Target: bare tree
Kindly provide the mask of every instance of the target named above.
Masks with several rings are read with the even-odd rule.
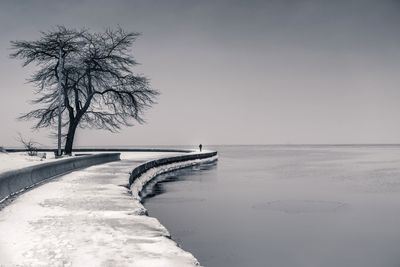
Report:
[[[104,129],[114,132],[119,130],[123,126],[131,126],[133,121],[144,123],[143,112],[154,104],[158,91],[151,88],[147,78],[133,73],[131,68],[138,64],[131,55],[131,48],[139,33],[126,32],[120,28],[113,30],[109,29],[101,33],[92,33],[86,30],[77,30],[58,27],[55,31],[47,32],[42,32],[42,37],[37,41],[12,41],[13,52],[10,57],[24,59],[24,67],[34,62],[40,68],[34,73],[29,81],[37,85],[36,93],[40,96],[32,102],[43,106],[20,117],[22,119],[38,119],[34,128],[55,127],[56,123],[58,103],[57,98],[57,84],[60,79],[63,91],[63,102],[62,106],[63,126],[67,132],[65,136],[65,153],[69,155],[72,151],[75,134],[78,127],[84,128],[86,127]],[[58,74],[61,68],[62,75]],[[59,67],[60,61],[63,66]]]

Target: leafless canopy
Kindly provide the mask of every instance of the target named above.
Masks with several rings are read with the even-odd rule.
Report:
[[[66,154],[71,152],[76,127],[93,127],[117,132],[123,126],[129,126],[133,121],[144,123],[143,112],[154,103],[158,92],[150,87],[148,79],[143,76],[133,74],[132,69],[137,63],[132,56],[131,49],[133,43],[139,35],[138,33],[126,32],[120,28],[114,30],[108,29],[100,33],[93,33],[86,30],[68,29],[64,27],[58,27],[55,31],[43,32],[41,38],[36,41],[12,41],[12,47],[14,51],[10,57],[22,59],[24,66],[34,63],[38,66],[38,70],[33,74],[29,81],[35,84],[38,98],[32,101],[40,107],[20,117],[22,119],[38,119],[34,128],[51,127],[56,125],[58,103],[57,94],[57,83],[61,79],[64,100],[62,108],[64,117],[64,127],[68,129],[66,137]],[[58,64],[62,64],[61,69]]]

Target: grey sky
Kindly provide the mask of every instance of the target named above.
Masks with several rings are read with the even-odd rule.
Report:
[[[76,145],[168,145],[205,143],[212,144],[340,143],[400,143],[400,76],[400,2],[393,0],[294,1],[182,0],[145,0],[141,1],[115,0],[60,1],[48,0],[23,1],[19,0],[0,0],[0,20],[1,126],[0,138],[2,145],[16,145],[15,136],[18,131],[47,145],[54,144],[47,131],[31,132],[31,123],[17,121],[15,117],[31,108],[28,100],[32,98],[32,85],[24,83],[30,72],[30,68],[22,69],[20,61],[9,59],[9,41],[17,39],[36,39],[39,31],[50,29],[58,24],[95,30],[121,25],[124,29],[142,32],[143,36],[137,41],[134,50],[135,57],[142,65],[135,70],[151,78],[153,86],[161,91],[158,104],[146,114],[147,124],[124,129],[118,135],[102,131],[79,131]]]

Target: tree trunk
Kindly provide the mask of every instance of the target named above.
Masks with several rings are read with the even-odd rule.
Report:
[[[76,130],[79,123],[79,121],[75,120],[71,121],[69,126],[67,135],[66,139],[65,148],[65,154],[67,155],[71,155],[72,153],[74,139]]]

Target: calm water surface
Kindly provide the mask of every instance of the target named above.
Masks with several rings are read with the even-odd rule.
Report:
[[[186,250],[192,252],[203,266],[218,267],[230,266],[317,267],[375,267],[400,267],[400,146],[222,146],[214,148],[219,151],[219,160],[217,164],[199,166],[174,172],[164,176],[167,180],[156,185],[153,190],[146,189],[151,196],[144,201],[151,217],[157,217],[170,232],[173,238]]]

